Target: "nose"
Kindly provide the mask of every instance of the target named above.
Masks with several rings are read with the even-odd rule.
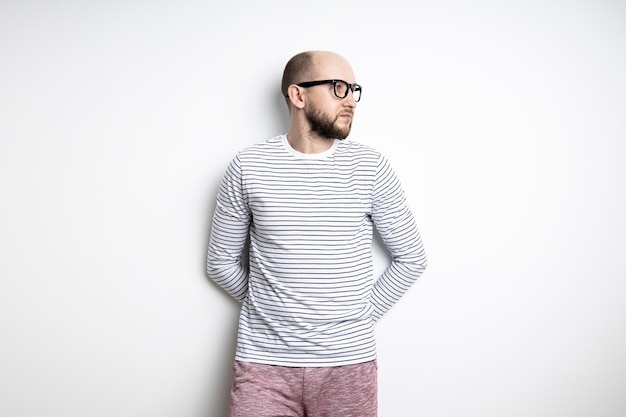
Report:
[[[353,108],[356,107],[357,103],[354,97],[354,93],[350,88],[348,94],[343,100],[343,104],[345,105]]]

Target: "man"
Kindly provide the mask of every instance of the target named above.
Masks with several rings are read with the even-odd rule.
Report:
[[[209,245],[207,270],[210,277],[242,304],[230,407],[230,417],[299,416],[369,417],[377,415],[377,366],[373,329],[375,324],[425,270],[426,260],[419,233],[399,182],[385,157],[369,147],[345,139],[350,133],[355,110],[362,91],[348,62],[336,53],[316,51],[297,54],[286,64],[281,87],[289,108],[290,126],[287,133],[240,151],[227,168],[219,189]],[[371,248],[374,225],[393,258],[381,277],[374,277]],[[248,263],[242,261],[242,255],[249,235]]]

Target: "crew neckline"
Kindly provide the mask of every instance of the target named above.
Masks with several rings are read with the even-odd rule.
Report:
[[[296,157],[302,159],[323,159],[333,154],[339,143],[340,139],[334,139],[332,144],[330,148],[322,152],[318,153],[303,153],[293,148],[289,143],[285,133],[281,137],[284,148],[291,154]]]

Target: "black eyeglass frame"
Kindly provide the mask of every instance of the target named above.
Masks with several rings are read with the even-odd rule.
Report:
[[[328,84],[332,84],[334,93],[337,98],[344,99],[348,96],[348,92],[352,91],[354,97],[355,90],[359,90],[358,100],[356,96],[354,101],[359,102],[362,94],[362,86],[356,83],[352,84],[347,82],[343,80],[335,79],[330,79],[328,80],[323,80],[303,82],[296,84],[298,86],[303,88],[307,88],[319,85]],[[340,82],[346,84],[348,87],[344,96],[340,96],[337,91],[337,83]]]

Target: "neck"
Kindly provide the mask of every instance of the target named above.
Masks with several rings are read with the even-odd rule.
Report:
[[[312,154],[325,152],[327,150],[333,145],[334,139],[320,137],[309,132],[299,132],[295,129],[290,129],[287,135],[287,140],[292,148],[299,152],[303,153]]]

